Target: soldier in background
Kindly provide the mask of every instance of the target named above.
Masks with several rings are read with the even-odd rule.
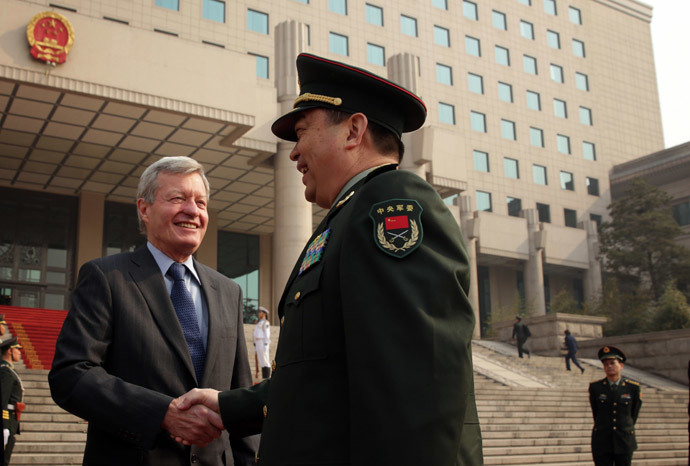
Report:
[[[259,320],[256,325],[253,333],[255,350],[257,358],[258,364],[261,368],[261,377],[264,379],[270,378],[271,373],[270,354],[270,323],[267,321],[269,312],[265,307],[260,306],[258,312]],[[258,379],[258,369],[255,377]]]
[[[530,351],[524,346],[527,340],[531,335],[531,333],[528,326],[522,322],[522,318],[517,314],[514,322],[512,338],[517,340],[517,344],[518,354],[520,358],[523,358],[523,353],[527,354],[530,358]]]
[[[591,383],[589,387],[590,403],[594,420],[591,444],[595,466],[630,466],[632,459],[633,453],[637,448],[635,433],[635,426],[641,406],[641,393],[639,383],[620,376],[626,359],[625,354],[618,348],[611,346],[604,346],[598,351],[598,356],[601,361],[606,374],[605,378]]]
[[[23,405],[22,401],[24,390],[21,380],[15,371],[13,363],[17,362],[21,360],[21,347],[17,342],[16,336],[10,339],[0,343],[0,348],[2,352],[2,362],[0,368],[0,384],[2,388],[0,396],[2,407],[4,459],[4,465],[9,465],[12,452],[15,442],[15,437],[19,433],[19,419]]]

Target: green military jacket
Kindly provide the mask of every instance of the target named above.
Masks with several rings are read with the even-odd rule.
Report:
[[[230,432],[263,433],[258,457],[260,465],[320,465],[471,466],[483,464],[481,436],[474,397],[471,340],[476,319],[468,299],[468,260],[458,224],[432,186],[410,172],[395,170],[394,164],[374,171],[344,194],[317,228],[297,262],[285,288],[278,310],[282,322],[273,378],[254,387],[222,393],[219,397],[223,421]]]
[[[642,403],[639,383],[624,378],[619,382],[619,386],[615,394],[611,389],[608,378],[593,382],[589,385],[589,398],[594,420],[591,443],[593,455],[608,454],[622,454],[634,452],[637,448],[635,433],[635,426]]]

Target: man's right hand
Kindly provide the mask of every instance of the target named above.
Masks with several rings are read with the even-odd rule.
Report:
[[[192,445],[205,446],[215,439],[219,438],[224,427],[220,416],[217,412],[217,391],[216,394],[216,408],[212,409],[202,404],[188,403],[182,406],[181,399],[187,395],[172,401],[169,406],[162,424],[162,428],[168,431],[175,440],[186,445]],[[197,399],[192,397],[192,401]]]

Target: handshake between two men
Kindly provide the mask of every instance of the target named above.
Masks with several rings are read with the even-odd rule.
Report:
[[[205,446],[212,441],[220,437],[222,432],[225,428],[219,413],[218,390],[194,388],[187,393],[173,400],[169,406],[162,424],[162,428],[170,433],[171,438],[185,445]]]

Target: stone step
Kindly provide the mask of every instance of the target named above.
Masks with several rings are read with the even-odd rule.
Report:
[[[12,455],[11,462],[12,466],[21,465],[46,466],[62,466],[81,465],[83,460],[83,453],[79,454],[61,453],[47,453],[38,455],[31,453],[18,453]]]
[[[17,446],[24,442],[86,442],[86,427],[83,432],[28,432],[22,431],[21,435],[17,436],[17,441],[16,446]]]
[[[20,453],[32,453],[36,454],[41,453],[72,453],[83,454],[84,448],[84,442],[69,442],[65,441],[51,442],[33,442],[23,441],[22,443],[17,443],[13,451],[13,461],[14,459],[14,455]]]

